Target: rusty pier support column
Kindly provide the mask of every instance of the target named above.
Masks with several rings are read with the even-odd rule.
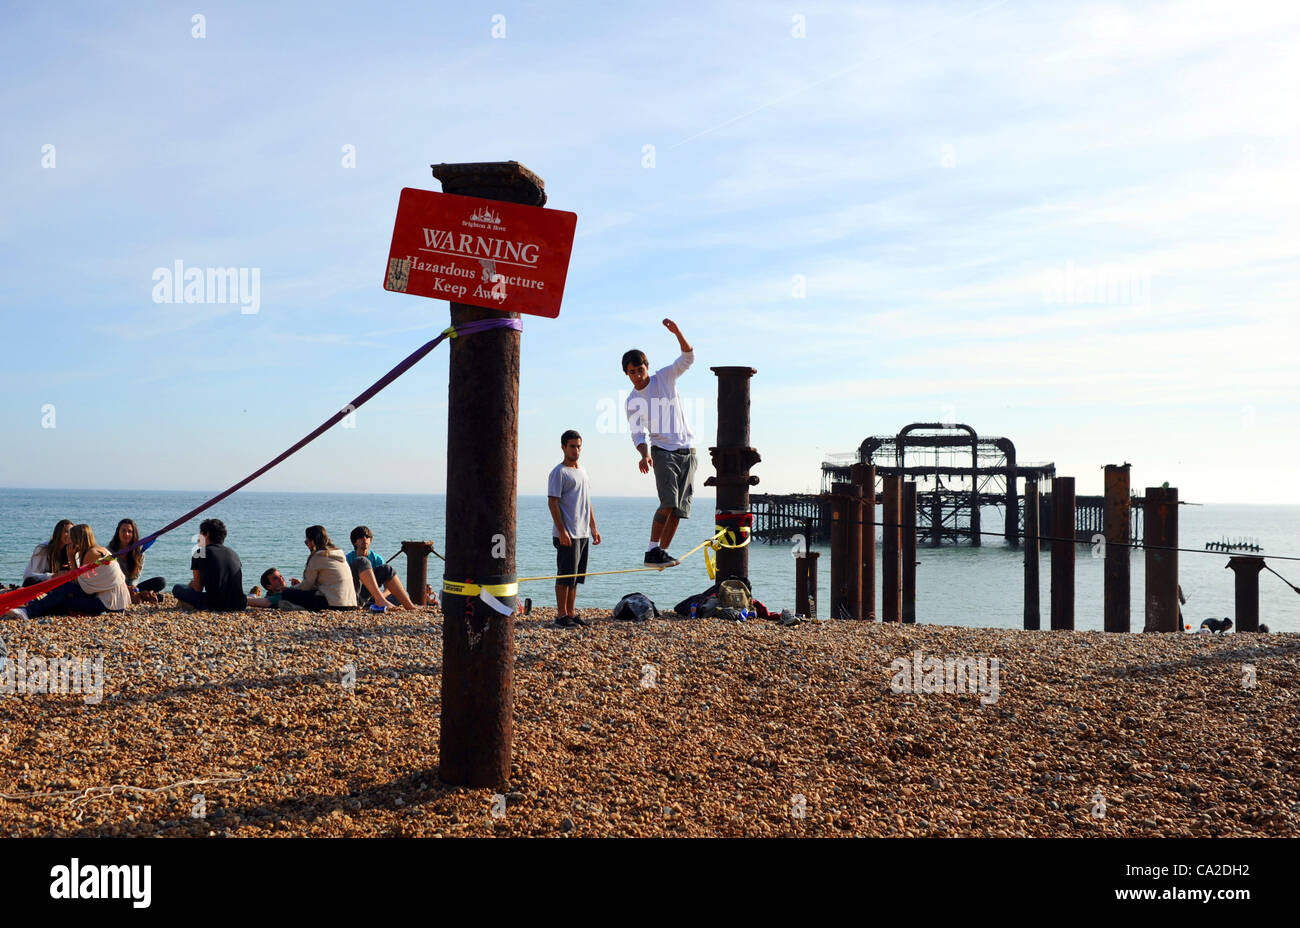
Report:
[[[515,582],[518,397],[521,332],[507,328],[497,328],[449,341],[447,480],[445,579],[481,585]],[[502,615],[478,598],[447,593],[443,597],[443,668],[441,677],[440,776],[446,783],[474,787],[500,786],[509,778],[513,732],[513,613]],[[540,206],[547,202],[543,180],[518,162],[435,164],[431,169],[446,193]],[[452,325],[518,315],[452,302]]]
[[[1265,566],[1264,558],[1253,556],[1233,556],[1225,567],[1233,570],[1235,577],[1235,631],[1240,632],[1259,632],[1259,575]]]
[[[914,624],[916,619],[917,518],[917,486],[915,481],[906,481],[902,488],[901,515],[901,575],[902,587],[901,622]]]
[[[1130,632],[1131,570],[1131,500],[1129,464],[1105,466],[1105,495],[1103,529],[1106,545],[1102,549],[1104,559],[1104,629],[1108,632]]]
[[[1025,491],[1024,572],[1024,628],[1028,630],[1039,630],[1041,626],[1041,612],[1039,570],[1040,554],[1040,537],[1041,533],[1039,524],[1040,506],[1039,488],[1037,480],[1026,480]]]
[[[862,490],[862,518],[860,528],[860,556],[861,560],[860,579],[862,609],[861,618],[875,622],[877,617],[876,604],[876,540],[875,511],[876,504],[875,487],[875,466],[866,464],[853,464],[850,470],[852,483]]]
[[[796,577],[795,608],[796,614],[815,619],[817,612],[817,577],[819,552],[807,551],[804,555],[796,559]]]
[[[856,506],[852,484],[837,482],[832,485],[831,583],[829,616],[832,620],[852,616],[854,574],[860,578],[860,570],[851,559],[852,535],[858,531],[853,515]]]
[[[407,591],[413,602],[419,605],[427,605],[426,589],[428,584],[427,577],[427,562],[429,554],[435,549],[430,541],[403,541],[401,549],[407,560]]]
[[[901,592],[901,538],[902,476],[888,476],[883,478],[882,546],[881,620],[885,622],[901,622],[902,597]]]
[[[738,523],[730,517],[744,516],[750,512],[749,488],[759,483],[759,477],[749,475],[750,468],[762,460],[757,451],[750,446],[750,381],[757,369],[744,366],[710,367],[718,378],[717,418],[717,446],[709,449],[716,474],[704,480],[704,485],[716,487],[717,527],[734,528]],[[733,578],[748,581],[748,548],[720,548],[717,553],[717,578],[719,582]],[[734,531],[735,544],[743,541],[740,531]]]
[[[1148,487],[1145,492],[1145,632],[1176,632],[1182,630],[1179,620],[1178,541],[1178,492],[1175,487]]]
[[[1052,630],[1074,630],[1075,534],[1075,479],[1071,477],[1057,477],[1053,479],[1052,496],[1052,518],[1053,534],[1051,564],[1051,610],[1050,621]]]

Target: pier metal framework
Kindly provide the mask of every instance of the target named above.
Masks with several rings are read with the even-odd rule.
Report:
[[[1052,537],[1051,494],[1055,463],[1019,463],[1014,443],[1008,437],[979,435],[971,426],[959,423],[911,423],[894,435],[871,436],[863,440],[856,452],[829,455],[822,465],[821,494],[751,495],[755,538],[772,544],[806,534],[810,542],[829,539],[830,497],[834,484],[851,482],[850,467],[858,462],[875,466],[879,495],[884,477],[896,475],[917,483],[917,538],[934,548],[946,543],[982,544],[981,508],[998,510],[1007,543],[1016,548],[1024,531],[1023,488],[1026,481],[1038,481],[1040,506],[1039,529],[1043,536]],[[1102,530],[1104,497],[1076,497],[1075,539],[1087,543]],[[1141,545],[1144,535],[1144,498],[1131,496],[1131,539]]]
[[[1018,463],[1014,442],[1002,436],[980,436],[973,427],[962,423],[911,423],[894,435],[871,436],[863,440],[855,454],[830,456],[822,465],[822,488],[828,493],[834,483],[847,481],[851,463],[874,464],[878,477],[901,476],[918,484],[918,535],[932,546],[968,540],[975,547],[982,543],[981,509],[991,507],[1000,510],[1007,544],[1018,547],[1022,526],[1018,480],[1038,480],[1044,489],[1050,488],[1044,483],[1056,474],[1054,463]]]

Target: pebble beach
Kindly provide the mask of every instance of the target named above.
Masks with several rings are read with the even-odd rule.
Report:
[[[785,628],[772,621],[691,620],[668,614],[644,623],[615,622],[607,610],[580,610],[587,628],[557,629],[550,608],[516,617],[514,752],[511,779],[497,790],[448,787],[437,779],[442,614],[435,609],[382,614],[251,611],[231,616],[144,605],[119,616],[7,620],[0,627],[10,661],[57,657],[102,659],[103,695],[32,692],[0,694],[0,834],[12,836],[1277,836],[1300,834],[1300,635],[1128,635],[811,621]],[[897,662],[923,658],[997,660],[996,692],[900,691]]]

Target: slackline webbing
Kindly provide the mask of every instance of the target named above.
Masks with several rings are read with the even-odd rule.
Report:
[[[373,384],[309,434],[272,460],[237,483],[153,533],[140,539],[112,555],[41,583],[0,594],[0,614],[19,607],[99,566],[136,549],[147,550],[156,539],[182,525],[233,494],[290,457],[371,399],[426,356],[444,340],[497,328],[507,328],[522,331],[522,324],[519,318],[491,318],[449,327],[412,353]]]

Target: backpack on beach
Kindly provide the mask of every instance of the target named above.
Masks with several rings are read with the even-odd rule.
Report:
[[[730,608],[738,611],[751,609],[752,603],[752,596],[750,590],[745,582],[741,580],[728,580],[720,582],[718,594],[718,604],[720,608]]]
[[[618,620],[633,621],[646,621],[653,617],[657,618],[660,614],[655,605],[645,594],[639,592],[625,595],[613,609],[613,618]]]

